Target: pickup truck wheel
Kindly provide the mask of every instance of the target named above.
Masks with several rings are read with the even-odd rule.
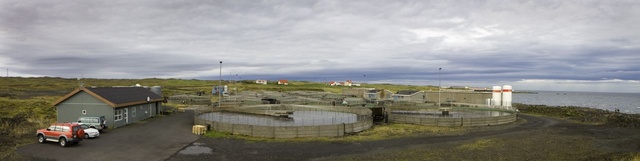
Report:
[[[38,134],[40,135],[37,135],[38,141],[40,143],[45,143],[46,141],[46,140],[42,134]]]
[[[85,139],[89,139],[89,135],[85,133],[84,136]]]
[[[67,146],[67,140],[64,138],[60,138],[59,140],[60,146],[64,147]]]

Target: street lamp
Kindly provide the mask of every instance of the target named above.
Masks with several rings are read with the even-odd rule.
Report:
[[[439,68],[438,75],[439,82],[438,95],[438,107],[441,107],[441,101],[440,103],[441,99],[441,82],[440,73],[442,68]]]
[[[220,67],[219,69],[220,73],[219,77],[220,77],[218,89],[219,96],[218,107],[221,107],[222,96],[221,92],[222,92],[220,88],[223,86],[221,86],[222,78],[221,70],[222,66],[222,61],[218,62],[220,63]]]

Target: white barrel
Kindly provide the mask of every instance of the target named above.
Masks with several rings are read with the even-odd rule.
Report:
[[[501,86],[493,86],[492,93],[493,106],[497,107],[501,106],[502,94]]]
[[[502,106],[505,107],[511,107],[512,105],[512,86],[510,85],[504,85],[502,89]]]

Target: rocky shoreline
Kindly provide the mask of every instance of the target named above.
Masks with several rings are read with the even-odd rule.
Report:
[[[565,118],[576,121],[587,123],[592,123],[610,125],[619,127],[632,128],[640,128],[640,114],[630,114],[622,113],[615,111],[611,111],[599,109],[583,107],[571,106],[557,106],[535,105],[522,104],[514,103],[513,106],[517,108],[520,112],[530,114],[534,114],[554,117]]]

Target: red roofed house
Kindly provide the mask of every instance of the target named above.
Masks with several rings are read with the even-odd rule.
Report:
[[[284,85],[288,85],[288,80],[280,80],[279,79],[278,84]]]

